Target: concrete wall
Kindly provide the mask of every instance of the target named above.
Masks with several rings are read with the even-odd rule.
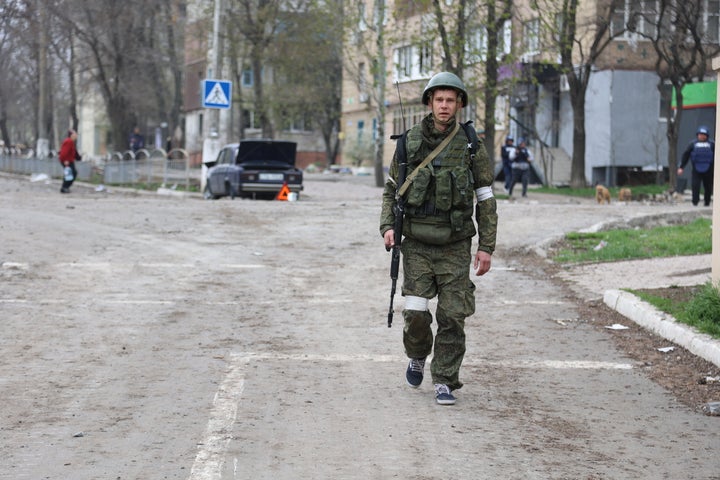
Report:
[[[610,93],[612,77],[606,72],[595,72],[591,74],[586,96],[586,148],[585,177],[592,182],[592,168],[599,166],[607,166],[611,164],[612,144],[611,99]]]
[[[660,166],[667,165],[667,143],[665,135],[665,121],[660,119],[660,94],[657,88],[657,77],[656,72],[611,70],[592,73],[586,99],[586,131],[587,135],[586,154],[586,177],[593,182],[593,168],[606,167],[654,167],[659,159]]]

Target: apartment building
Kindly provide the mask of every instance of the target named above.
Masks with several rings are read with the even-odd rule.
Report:
[[[608,34],[614,37],[593,64],[585,100],[585,123],[586,137],[585,178],[588,183],[623,184],[649,179],[658,168],[667,168],[668,145],[665,130],[668,116],[673,114],[670,87],[661,83],[655,69],[656,56],[652,44],[642,36],[653,26],[641,19],[651,17],[659,4],[655,1],[637,2],[625,0],[617,2]],[[561,74],[559,53],[554,40],[550,7],[532,9],[528,0],[518,0],[513,5],[511,18],[500,33],[499,80],[512,77],[498,93],[495,112],[495,159],[499,163],[499,148],[507,135],[528,137],[536,158],[542,162],[546,183],[560,185],[570,181],[570,164],[573,153],[573,112],[567,78]],[[432,75],[443,69],[434,11],[424,3],[401,0],[386,0],[386,38],[384,51],[387,64],[384,86],[386,107],[384,131],[389,135],[401,131],[399,90],[402,96],[407,127],[428,111],[419,101],[422,89]],[[378,53],[368,46],[374,38],[377,3],[352,0],[346,11],[358,13],[360,17],[348,39],[347,49],[352,53],[345,60],[346,77],[343,83],[342,125],[344,136],[344,151],[355,151],[355,146],[373,141],[378,130],[376,96],[370,86],[370,68]],[[485,14],[478,9],[465,26],[468,33],[465,43],[467,63],[463,75],[470,92],[471,105],[462,113],[481,131],[484,114],[481,96]],[[574,64],[582,63],[595,32],[594,19],[605,13],[599,0],[580,2],[578,16],[578,38],[583,47],[576,47]],[[703,0],[702,5],[702,27],[708,42],[718,44],[719,0]],[[645,9],[633,32],[626,31],[625,27],[639,7]],[[678,143],[683,147],[692,137],[688,136],[694,126],[683,125]],[[706,109],[700,120],[714,128],[714,109]],[[395,146],[389,143],[384,150],[384,164],[389,166]],[[439,2],[450,20],[455,2]],[[355,161],[343,156],[343,164]],[[687,120],[698,121],[698,117],[692,114]]]

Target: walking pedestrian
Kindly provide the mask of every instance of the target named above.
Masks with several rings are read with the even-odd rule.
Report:
[[[512,162],[510,158],[511,151],[515,157],[514,152],[516,148],[514,145],[514,139],[511,135],[507,135],[505,144],[501,149],[501,153],[502,165],[504,180],[504,188],[506,193],[509,193],[512,180]]]
[[[145,141],[144,136],[140,132],[140,127],[135,127],[132,134],[130,135],[129,142],[129,147],[135,154],[139,150],[145,148]]]
[[[522,197],[527,197],[527,189],[529,181],[530,171],[530,163],[533,159],[532,153],[528,149],[524,138],[519,138],[518,147],[510,155],[512,171],[512,181],[509,188],[508,194],[512,197],[512,193],[515,183],[520,182],[522,186]]]
[[[81,160],[81,157],[77,151],[76,143],[77,137],[77,132],[71,128],[67,134],[67,136],[61,145],[58,157],[60,162],[63,167],[63,182],[61,188],[61,193],[70,193],[70,187],[73,183],[77,175],[77,170],[75,164],[76,160]]]
[[[457,401],[452,392],[463,387],[459,374],[465,351],[465,319],[475,312],[474,284],[468,275],[471,261],[476,275],[483,275],[491,269],[491,256],[495,248],[497,229],[496,201],[492,193],[493,170],[484,145],[470,125],[459,123],[456,116],[468,103],[467,91],[461,79],[450,72],[441,72],[432,77],[423,91],[422,102],[429,107],[430,113],[398,140],[383,195],[380,229],[386,249],[395,246],[394,230],[396,194],[405,200],[402,248],[404,278],[401,295],[405,296],[403,340],[405,351],[410,360],[405,373],[408,386],[418,388],[423,380],[426,359],[433,353],[430,368],[437,404],[452,405]],[[436,332],[433,337],[432,316],[428,307],[430,298],[437,297]],[[407,162],[408,183],[397,185],[400,162]],[[475,254],[471,253],[472,240],[478,233],[478,248]]]
[[[692,161],[692,175],[691,179],[692,197],[692,202],[694,206],[698,205],[700,198],[700,189],[702,184],[704,195],[704,205],[709,207],[713,191],[714,169],[714,149],[715,145],[714,141],[709,140],[709,129],[705,126],[700,126],[696,132],[696,139],[691,142],[683,153],[681,160],[681,164],[677,171],[678,176],[682,174],[688,161]]]

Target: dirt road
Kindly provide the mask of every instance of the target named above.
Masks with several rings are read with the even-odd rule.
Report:
[[[59,195],[59,184],[31,183],[28,178],[0,177],[0,396],[1,407],[0,479],[25,479],[405,479],[720,479],[718,417],[706,417],[683,405],[645,374],[646,367],[623,355],[605,332],[591,326],[567,291],[513,257],[518,250],[602,221],[624,220],[678,206],[641,205],[600,209],[589,201],[541,200],[500,204],[500,233],[492,271],[477,281],[478,312],[467,321],[468,348],[457,405],[445,408],[435,404],[430,384],[413,391],[405,385],[401,332],[402,297],[396,297],[396,325],[388,330],[389,259],[377,230],[380,192],[367,177],[310,176],[300,202],[234,201],[96,191],[78,184],[70,195]]]

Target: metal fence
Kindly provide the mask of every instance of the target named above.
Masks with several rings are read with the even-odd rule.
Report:
[[[198,169],[191,167],[189,154],[184,149],[175,149],[167,152],[161,148],[150,151],[142,149],[137,152],[114,152],[108,156],[106,160],[98,162],[84,161],[76,162],[77,179],[83,181],[95,181],[110,185],[123,185],[154,184],[159,183],[166,186],[184,185],[186,190],[199,184],[200,173]],[[38,158],[0,153],[0,170],[11,173],[32,175],[45,174],[53,178],[62,178],[63,168],[57,158]]]

